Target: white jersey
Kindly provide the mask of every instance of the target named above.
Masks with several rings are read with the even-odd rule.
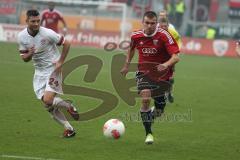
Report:
[[[59,59],[60,55],[58,49],[56,45],[62,45],[64,41],[64,37],[58,34],[52,30],[44,27],[40,27],[39,32],[34,37],[29,34],[26,28],[19,33],[18,36],[19,50],[21,54],[28,52],[28,48],[29,49],[33,47],[35,48],[35,52],[32,57],[33,62],[35,69],[35,75],[43,76],[50,75],[53,71],[55,69],[54,62],[55,62]]]

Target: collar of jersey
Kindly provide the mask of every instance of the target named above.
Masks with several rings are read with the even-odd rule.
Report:
[[[142,30],[145,37],[150,37],[154,36],[157,32],[158,31],[158,27],[157,26],[153,34],[149,35],[148,35],[144,33],[144,29]]]
[[[29,33],[28,29],[27,27],[27,32],[31,37],[35,37],[37,34],[38,36],[38,34],[40,30],[40,27],[38,31],[34,36]]]

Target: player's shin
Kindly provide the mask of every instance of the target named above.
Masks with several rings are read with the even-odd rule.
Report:
[[[54,97],[53,104],[54,107],[61,108],[62,107],[66,109],[69,109],[70,106],[68,102],[65,101],[59,97]]]
[[[152,134],[151,125],[152,127],[153,119],[153,115],[150,109],[146,110],[142,110],[140,111],[141,117],[143,124],[144,127],[146,132],[146,135],[150,134],[148,133]]]
[[[160,97],[155,97],[154,99],[154,103],[155,107],[153,113],[155,118],[156,117],[160,117],[164,111],[166,104],[166,97],[164,96],[158,96]]]
[[[76,109],[73,105],[72,102],[64,100],[63,100],[59,97],[54,97],[53,104],[54,107],[58,108],[62,108],[66,109],[66,110],[71,116],[74,120],[79,120],[79,114]]]
[[[70,123],[68,121],[65,117],[65,115],[60,111],[58,110],[60,109],[55,109],[54,112],[55,117],[59,119],[59,122],[60,120],[63,124],[65,129],[72,130],[74,130]]]
[[[58,110],[59,109],[52,106],[50,106],[49,108],[48,106],[48,111],[52,116],[52,118],[66,129],[71,130],[73,130],[73,128],[69,122],[67,120],[62,112]]]

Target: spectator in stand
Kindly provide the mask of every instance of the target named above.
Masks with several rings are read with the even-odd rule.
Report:
[[[65,35],[67,31],[67,26],[65,21],[63,17],[61,12],[55,9],[55,3],[53,2],[49,2],[48,5],[48,9],[44,10],[41,15],[41,20],[40,24],[43,25],[44,23],[44,27],[51,29],[56,32],[59,33],[58,24],[59,20],[60,21],[62,22],[64,26],[63,30],[63,34]]]
[[[207,26],[206,39],[215,39],[216,34],[216,30],[214,28]]]
[[[181,28],[184,14],[185,10],[185,5],[184,0],[167,0],[169,1],[165,1],[165,9],[167,10],[168,16],[169,21],[173,23],[178,31]]]
[[[207,25],[205,25],[201,27],[196,31],[196,35],[200,38],[204,38],[212,40],[213,39],[215,39],[216,35],[216,29],[212,27],[211,27],[206,24]]]
[[[166,2],[166,8],[165,8],[167,11],[168,17],[170,22],[174,24],[175,24],[175,20],[176,22],[175,17],[175,0],[169,0],[167,1]]]
[[[181,28],[184,14],[185,10],[185,4],[183,0],[176,0],[175,9],[175,25],[178,31],[180,28]]]

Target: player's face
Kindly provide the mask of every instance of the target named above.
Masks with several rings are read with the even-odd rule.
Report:
[[[40,27],[40,16],[30,16],[27,20],[28,28],[33,31],[38,31]]]
[[[145,16],[143,20],[143,24],[144,32],[145,34],[149,35],[153,34],[156,28],[157,24],[157,18],[156,17],[150,18]]]
[[[49,5],[49,10],[52,11],[53,11],[53,10],[55,6],[52,4]]]
[[[160,23],[159,24],[160,28],[167,30],[168,30],[168,23],[166,22],[162,22]]]
[[[167,18],[167,16],[166,12],[160,12],[159,15],[159,19],[163,18]]]

